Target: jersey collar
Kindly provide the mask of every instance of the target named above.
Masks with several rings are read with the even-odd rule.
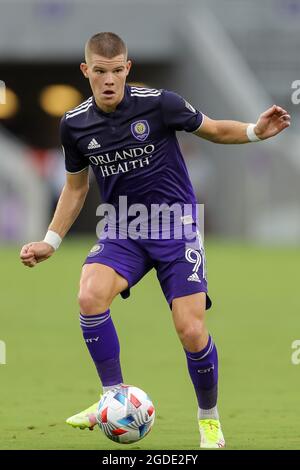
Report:
[[[130,87],[127,85],[125,85],[124,95],[123,98],[119,104],[114,112],[107,113],[102,110],[97,106],[94,96],[93,95],[92,101],[94,110],[98,113],[105,116],[111,116],[115,114],[116,112],[124,109],[128,106],[130,98]]]

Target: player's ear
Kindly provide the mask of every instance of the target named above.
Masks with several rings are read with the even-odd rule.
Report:
[[[87,77],[88,79],[88,65],[85,63],[81,63],[80,66],[80,68],[82,72],[86,79]]]
[[[127,77],[129,73],[132,65],[132,61],[131,60],[127,60],[126,67],[126,71],[127,71],[126,75]]]

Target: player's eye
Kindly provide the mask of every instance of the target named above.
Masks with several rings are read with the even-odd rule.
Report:
[[[115,72],[118,73],[122,72],[123,70],[121,67],[120,69],[116,69]]]
[[[97,74],[103,74],[106,73],[102,70],[98,69],[94,72]]]

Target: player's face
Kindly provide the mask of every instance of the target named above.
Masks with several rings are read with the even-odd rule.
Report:
[[[97,104],[103,111],[108,112],[114,111],[123,98],[126,79],[131,67],[131,61],[127,60],[124,54],[119,55],[109,59],[96,54],[90,53],[86,63],[82,63],[80,67],[85,77],[89,79],[90,85]]]

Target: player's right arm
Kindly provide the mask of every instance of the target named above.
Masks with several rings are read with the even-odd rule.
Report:
[[[82,208],[89,188],[88,169],[86,169],[77,174],[66,174],[66,182],[59,199],[54,216],[48,229],[58,234],[63,239],[66,234],[77,218]],[[38,263],[47,259],[53,254],[55,250],[51,245],[44,241],[30,243],[23,246],[20,253],[20,257],[23,264],[29,267],[33,267]]]
[[[65,157],[66,173],[66,182],[60,196],[55,213],[48,230],[48,235],[49,233],[61,241],[64,237],[78,216],[82,208],[89,188],[88,169],[86,162],[77,147],[75,138],[66,122],[66,116],[61,120],[60,131],[60,135]],[[29,243],[23,246],[20,253],[20,257],[23,264],[29,267],[33,267],[38,263],[47,259],[54,253],[54,249],[55,243],[51,245],[52,239],[49,243],[42,241]]]
[[[212,142],[223,144],[241,144],[259,140],[264,140],[274,136],[280,133],[290,125],[291,117],[286,110],[278,106],[274,105],[262,113],[255,124],[229,120],[215,120],[210,118],[194,108],[180,96],[173,92],[165,90],[162,94],[162,107],[164,123],[170,128],[177,130],[184,130],[188,132],[192,132],[196,135]]]

